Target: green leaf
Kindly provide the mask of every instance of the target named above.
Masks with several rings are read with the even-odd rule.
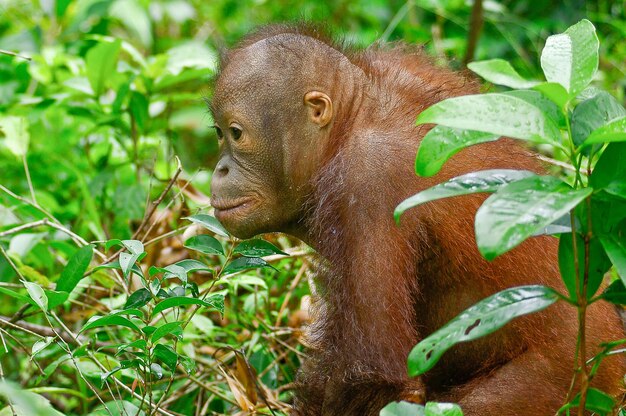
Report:
[[[475,223],[476,239],[479,250],[486,259],[491,260],[515,247],[538,231],[560,218],[591,194],[593,190],[589,188],[575,190],[557,178],[549,176],[533,176],[509,184],[501,188],[484,202],[477,212]]]
[[[590,184],[594,189],[598,190],[602,189],[610,194],[626,198],[626,143],[611,143],[606,148],[597,162],[590,178]]]
[[[446,403],[428,402],[425,407],[426,415],[424,416],[464,416],[460,406],[452,403]]]
[[[257,268],[267,267],[274,268],[261,258],[251,257],[241,257],[234,260],[227,264],[223,270],[222,275],[229,274],[245,270]]]
[[[177,262],[174,264],[185,269],[187,273],[198,271],[203,271],[212,272],[212,269],[207,265],[197,260],[191,259],[185,259]]]
[[[615,406],[615,401],[611,396],[595,388],[589,388],[587,394],[587,399],[585,407],[587,410],[604,415],[612,414],[613,409]],[[580,393],[565,407],[577,407],[580,403]]]
[[[556,104],[559,109],[564,109],[569,99],[568,93],[562,85],[557,83],[551,82],[545,82],[536,85],[532,88],[537,91],[538,91],[545,97],[551,101]]]
[[[26,296],[12,290],[8,289],[4,287],[0,287],[0,293],[3,294],[7,295],[16,299],[23,303],[28,303],[33,306],[39,306],[35,302],[30,296]]]
[[[524,100],[507,94],[483,94],[463,96],[447,99],[436,104],[423,111],[417,118],[417,124],[434,123],[454,128],[478,131],[540,143],[559,145],[561,138],[560,131],[553,121],[543,113],[540,109]]]
[[[159,327],[152,333],[151,338],[151,343],[156,343],[160,339],[168,335],[172,335],[181,340],[183,331],[182,326],[181,327],[182,322],[178,322],[170,322],[163,325]]]
[[[572,138],[576,146],[587,146],[591,144],[613,141],[620,141],[619,137],[622,136],[621,141],[626,140],[626,111],[616,99],[605,91],[599,91],[590,98],[583,101],[574,108],[571,119]]]
[[[467,68],[474,72],[489,82],[495,84],[517,89],[523,89],[530,88],[539,83],[536,81],[529,81],[520,76],[510,63],[501,59],[492,59],[482,61],[472,62],[467,65]]]
[[[608,235],[606,236],[600,236],[601,243],[608,257],[614,266],[623,282],[626,284],[626,242],[622,237],[621,239],[613,235]]]
[[[593,24],[589,21],[584,19],[569,28],[562,34],[550,36],[547,40],[541,56],[541,65],[547,80],[561,84],[569,93],[570,97],[574,97],[590,83],[598,68],[599,58],[598,54],[599,42]]]
[[[148,123],[150,119],[148,108],[149,108],[149,103],[147,98],[142,94],[136,91],[132,91],[129,102],[129,109],[132,116],[140,132],[142,133],[146,132]]]
[[[460,342],[470,341],[492,333],[516,317],[543,310],[558,300],[558,294],[551,288],[535,285],[507,289],[495,294],[470,307],[449,322],[443,327],[426,338],[414,347],[408,357],[408,373],[412,377],[422,374],[433,367],[448,349]]]
[[[0,117],[0,139],[4,134],[4,140],[2,141],[12,154],[19,158],[23,157],[27,152],[30,140],[29,125],[28,119],[24,117],[10,116]]]
[[[609,259],[598,238],[592,238],[589,243],[589,267],[587,293],[587,299],[591,299],[599,287],[605,274],[611,266]],[[575,265],[573,251],[573,241],[571,233],[567,233],[560,236],[559,251],[558,253],[560,273],[570,295],[570,299],[577,300],[576,287],[576,280]],[[578,259],[578,281],[582,283],[585,275],[584,271],[585,253],[584,240],[579,234],[575,234],[576,236]]]
[[[553,122],[553,124],[562,128],[566,128],[566,124],[564,112],[561,108],[550,99],[546,97],[545,93],[532,90],[513,90],[504,92],[503,94],[519,98],[536,107],[544,113],[547,118]],[[557,84],[561,89],[563,88]]]
[[[213,294],[205,300],[181,296],[167,298],[156,305],[152,312],[152,316],[153,316],[165,310],[173,307],[177,307],[194,304],[218,310],[220,313],[224,313],[224,296],[221,294]]]
[[[406,199],[397,206],[394,212],[395,222],[399,222],[401,214],[407,210],[421,204],[435,200],[445,198],[483,192],[494,192],[500,187],[509,183],[525,178],[536,175],[529,171],[525,171],[501,169],[499,170],[489,170],[474,172],[453,178],[443,183],[436,185]]]
[[[415,170],[418,175],[423,176],[431,176],[436,174],[447,160],[463,149],[472,145],[498,140],[500,136],[482,132],[452,128],[443,126],[434,126],[423,138],[418,149],[415,164]]]
[[[289,255],[282,251],[272,244],[264,240],[260,239],[251,239],[242,242],[234,249],[234,253],[237,253],[247,257],[259,257],[268,256],[274,254]]]
[[[83,247],[76,252],[69,260],[67,264],[64,268],[56,285],[56,290],[71,293],[83,277],[93,257],[93,252],[94,246],[90,244]]]
[[[145,249],[142,242],[138,240],[126,240],[112,239],[108,240],[105,246],[105,250],[109,250],[112,246],[121,246],[127,250],[132,254],[140,255],[145,252]]]
[[[224,251],[222,246],[220,242],[215,238],[211,236],[206,234],[202,234],[190,238],[185,241],[184,246],[190,249],[206,254],[215,254],[224,255]]]
[[[124,309],[136,308],[140,308],[147,304],[148,301],[152,298],[151,294],[149,290],[145,288],[141,288],[130,295],[124,307]]]
[[[44,289],[44,292],[48,301],[48,310],[51,310],[56,307],[64,303],[68,300],[69,296],[68,292],[48,290],[49,289]]]
[[[140,331],[139,330],[138,326],[131,321],[131,320],[118,315],[106,315],[108,316],[98,317],[89,321],[80,331],[81,333],[88,330],[95,328],[108,326],[113,325],[121,326],[129,328],[136,331]]]
[[[605,300],[618,305],[626,305],[626,287],[622,280],[616,280],[605,290],[601,297]]]
[[[392,402],[387,405],[380,411],[379,416],[425,416],[425,410],[424,406],[404,401],[399,402]]]
[[[597,143],[614,142],[622,142],[626,141],[626,117],[622,117],[611,122],[593,131],[584,142],[583,146]]]
[[[225,237],[229,237],[229,234],[226,230],[217,219],[212,216],[204,214],[198,214],[188,217],[184,217],[194,223],[198,224],[215,233],[221,236]]]
[[[158,358],[162,362],[172,371],[174,371],[178,362],[178,355],[173,348],[166,345],[161,344],[157,344],[154,348],[153,353],[154,357]]]
[[[30,297],[44,312],[48,310],[48,300],[46,295],[42,287],[36,283],[25,281],[21,281],[26,288]]]
[[[121,45],[121,40],[116,40],[112,42],[102,42],[93,47],[87,52],[85,60],[87,71],[87,77],[96,97],[100,96],[104,90],[105,84],[110,76],[117,73],[117,60]]]

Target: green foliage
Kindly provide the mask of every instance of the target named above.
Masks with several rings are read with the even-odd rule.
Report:
[[[504,254],[532,236],[545,233],[560,234],[559,255],[560,273],[569,293],[560,295],[553,289],[541,286],[511,288],[498,293],[469,308],[440,329],[423,340],[412,351],[408,360],[409,375],[419,375],[433,367],[446,350],[458,343],[475,339],[494,332],[515,317],[542,310],[562,298],[578,308],[580,323],[577,348],[580,368],[573,376],[585,381],[594,373],[604,357],[622,344],[623,340],[616,341],[595,357],[593,367],[586,361],[584,340],[585,316],[588,305],[601,299],[624,305],[626,250],[623,242],[626,225],[626,210],[621,209],[626,195],[626,127],[623,108],[613,96],[589,86],[596,75],[599,61],[599,43],[593,24],[584,19],[561,34],[549,37],[541,55],[541,65],[548,83],[527,82],[506,62],[499,60],[473,63],[468,67],[492,82],[515,88],[534,89],[451,98],[431,106],[418,116],[417,123],[438,123],[424,139],[416,158],[416,173],[434,175],[448,159],[462,149],[503,135],[537,144],[550,145],[555,152],[562,152],[576,175],[565,180],[552,176],[538,176],[525,171],[487,171],[470,173],[418,193],[400,204],[395,213],[397,221],[406,209],[441,198],[478,192],[492,192],[475,214],[476,241],[480,252],[488,261]],[[562,408],[562,413],[573,407],[581,407],[602,415],[611,413],[615,403],[610,396],[581,382],[579,394]],[[613,266],[619,277],[601,296],[595,296],[607,272]],[[538,93],[544,96],[543,100],[536,99]],[[570,224],[562,224],[566,217]]]

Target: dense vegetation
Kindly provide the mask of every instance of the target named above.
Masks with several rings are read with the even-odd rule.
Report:
[[[0,277],[0,395],[4,396],[2,414],[36,415],[81,414],[230,414],[255,410],[263,414],[282,414],[289,401],[295,373],[304,350],[301,334],[309,301],[310,250],[285,236],[269,236],[266,240],[234,241],[208,213],[209,180],[218,145],[202,98],[211,95],[210,80],[216,69],[218,48],[230,44],[258,24],[302,18],[323,22],[355,44],[367,45],[379,39],[421,43],[444,63],[460,69],[464,62],[497,58],[508,60],[523,76],[504,68],[501,61],[469,65],[489,82],[514,88],[533,88],[547,97],[532,116],[546,118],[555,129],[539,132],[501,130],[491,118],[483,124],[495,127],[487,135],[505,134],[532,142],[555,164],[554,177],[526,177],[514,186],[563,196],[541,224],[519,230],[513,218],[509,223],[517,241],[482,241],[481,250],[487,257],[495,257],[573,209],[577,213],[550,233],[564,233],[561,264],[569,295],[534,287],[534,306],[521,308],[525,313],[561,299],[579,307],[601,298],[597,291],[604,273],[590,275],[574,269],[590,262],[579,250],[591,252],[612,283],[603,298],[623,304],[626,252],[623,241],[626,154],[623,122],[626,84],[626,19],[623,2],[598,1],[586,9],[575,4],[523,1],[483,2],[482,32],[470,30],[481,25],[472,16],[472,5],[462,1],[232,1],[61,0],[36,2],[0,2]],[[597,27],[600,60],[580,65],[584,80],[571,86],[543,66],[549,85],[543,89],[525,79],[543,79],[541,61],[545,39],[586,17]],[[449,140],[452,129],[469,129],[455,149],[490,138],[472,131],[475,126],[450,122],[476,117],[457,113],[445,102],[418,120],[438,124],[439,140]],[[416,164],[418,174],[433,174],[450,154],[429,154],[422,149]],[[600,391],[586,392],[568,399],[588,401],[600,415],[612,406]],[[409,205],[476,186],[463,180],[412,201]],[[408,364],[415,375],[427,370],[432,364],[417,347]],[[478,178],[492,192],[512,177]],[[594,215],[605,227],[592,233],[585,224]],[[583,22],[577,33],[592,40],[592,27]],[[442,335],[444,346],[460,340],[451,331]],[[516,200],[507,185],[493,195]],[[623,342],[607,345],[606,354],[625,348]],[[580,374],[592,378],[594,365],[580,367]],[[509,302],[505,315],[516,316],[515,302]],[[494,94],[495,106],[504,104],[505,94]],[[497,219],[498,213],[485,208],[487,221]],[[529,201],[517,202],[519,212],[529,210]],[[575,51],[572,63],[585,52]],[[506,298],[519,301],[519,292]]]

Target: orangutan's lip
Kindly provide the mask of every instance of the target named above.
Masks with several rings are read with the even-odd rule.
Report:
[[[228,202],[218,201],[213,202],[212,204],[216,212],[216,215],[223,215],[234,211],[241,208],[252,200],[248,198],[246,199],[242,199]]]

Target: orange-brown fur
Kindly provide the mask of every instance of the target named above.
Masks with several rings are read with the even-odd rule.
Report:
[[[244,40],[237,48],[242,49],[262,39],[284,34],[309,37],[327,44],[344,53],[368,81],[358,95],[338,104],[330,144],[324,149],[325,159],[312,183],[314,192],[308,199],[305,219],[310,231],[306,240],[320,253],[319,294],[314,323],[310,329],[311,359],[305,363],[301,372],[295,406],[299,415],[376,415],[385,404],[423,390],[428,400],[459,402],[467,416],[532,415],[552,415],[564,403],[572,375],[577,328],[576,309],[561,302],[540,313],[518,319],[488,337],[454,347],[422,379],[410,380],[406,370],[407,355],[413,346],[470,305],[498,291],[517,285],[543,284],[563,290],[557,266],[557,238],[535,237],[491,263],[482,258],[477,250],[474,235],[474,214],[486,196],[474,195],[435,201],[406,212],[399,227],[393,222],[393,209],[405,198],[448,178],[472,171],[497,168],[541,170],[533,154],[510,138],[469,148],[454,156],[437,176],[430,178],[417,177],[412,169],[417,146],[430,126],[415,126],[415,118],[422,110],[445,98],[478,92],[476,81],[435,65],[417,49],[401,45],[376,47],[363,51],[350,51],[337,46],[316,31],[300,27],[267,27]],[[612,305],[597,301],[588,310],[588,353],[591,357],[600,342],[625,338],[621,322]],[[622,355],[607,359],[591,384],[617,397],[621,392],[625,363]],[[298,50],[293,53],[307,54],[307,50]]]

